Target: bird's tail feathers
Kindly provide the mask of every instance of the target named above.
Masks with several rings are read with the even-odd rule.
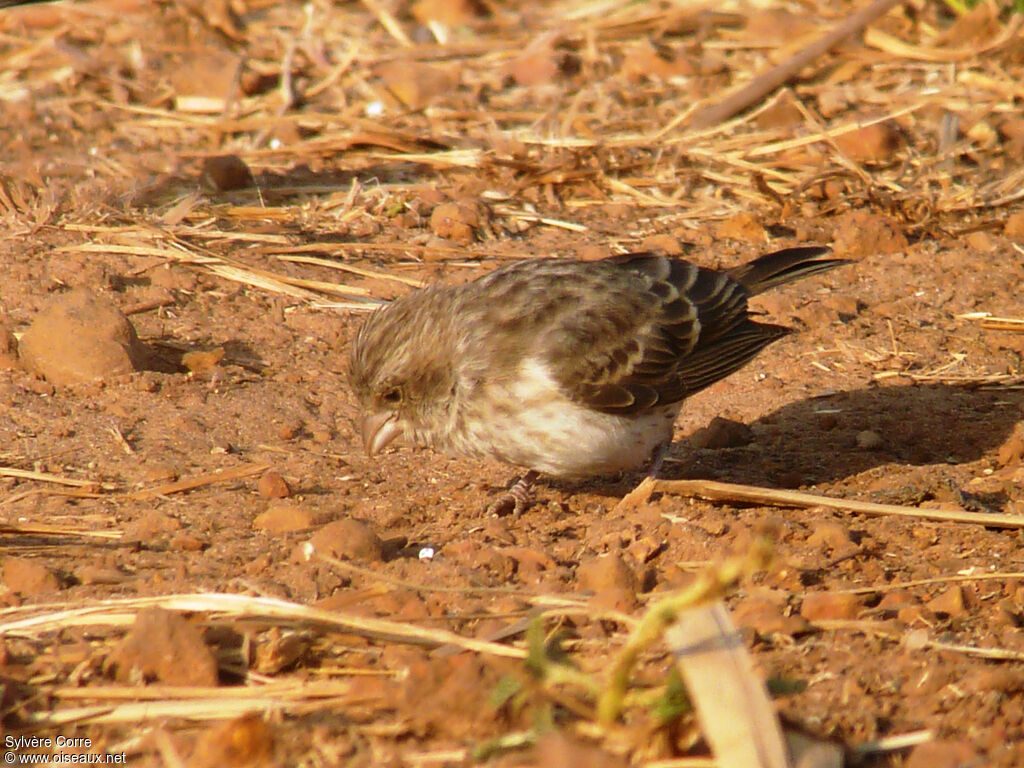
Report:
[[[728,270],[729,275],[744,286],[752,296],[772,288],[815,274],[827,271],[851,262],[845,259],[825,259],[819,258],[831,254],[831,249],[824,246],[806,246],[790,248],[766,254],[750,262]]]

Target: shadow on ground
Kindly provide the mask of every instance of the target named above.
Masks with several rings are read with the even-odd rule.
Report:
[[[954,466],[975,461],[994,451],[1010,436],[1016,423],[1024,417],[1024,391],[1003,388],[986,390],[938,384],[930,385],[871,387],[793,402],[749,424],[754,439],[742,447],[715,449],[695,448],[689,438],[674,443],[659,477],[667,479],[711,479],[736,483],[788,488],[840,481],[882,466],[901,465],[912,467],[941,464]],[[641,475],[635,472],[614,482],[551,483],[567,490],[589,488],[597,492],[620,495],[636,484]],[[858,434],[868,431],[878,436],[877,445],[867,450],[858,445]]]

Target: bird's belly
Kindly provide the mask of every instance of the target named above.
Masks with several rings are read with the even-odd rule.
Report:
[[[606,474],[642,466],[649,460],[657,447],[671,439],[673,425],[679,410],[678,404],[655,410],[643,415],[619,416],[602,413],[564,401],[545,404],[520,404],[519,408],[494,421],[484,441],[488,446],[487,453],[501,460],[557,477],[581,477]]]
[[[671,440],[673,426],[682,403],[653,408],[642,413],[615,415],[601,412],[577,403],[567,397],[544,363],[528,357],[518,365],[515,375],[489,381],[472,390],[473,396],[464,398],[443,445],[435,442],[435,446],[456,453],[490,457],[556,477],[582,477],[612,473],[644,465],[659,446]]]

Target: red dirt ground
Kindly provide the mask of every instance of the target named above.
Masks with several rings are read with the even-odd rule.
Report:
[[[90,738],[90,751],[124,752],[137,765],[250,765],[643,765],[708,752],[689,715],[665,725],[639,706],[609,732],[596,732],[583,696],[536,687],[519,661],[468,652],[450,653],[291,622],[144,612],[125,642],[137,605],[123,621],[14,630],[18,618],[103,601],[212,591],[266,597],[484,638],[528,615],[540,595],[571,598],[585,613],[557,621],[574,663],[599,676],[625,640],[625,626],[598,615],[611,609],[639,616],[651,598],[688,583],[696,570],[744,548],[766,525],[775,535],[775,562],[727,598],[785,722],[848,747],[928,730],[920,745],[864,758],[875,766],[1024,766],[1024,571],[1019,528],[807,509],[732,505],[662,494],[635,509],[613,510],[641,476],[539,485],[537,502],[519,519],[487,517],[482,510],[516,469],[398,446],[373,459],[363,455],[345,375],[349,345],[362,312],[321,306],[340,295],[255,281],[257,272],[356,287],[385,300],[412,289],[394,278],[464,282],[516,257],[593,257],[641,247],[665,247],[706,266],[728,266],[787,244],[828,243],[855,264],[758,298],[760,311],[800,331],[773,345],[747,368],[687,402],[663,475],[785,488],[898,505],[1024,515],[1024,333],[986,328],[968,313],[1020,318],[1024,267],[1019,84],[1024,78],[1020,46],[995,45],[1012,18],[975,19],[975,30],[923,2],[894,10],[878,27],[920,49],[985,52],[930,62],[853,38],[792,84],[800,102],[830,126],[896,112],[934,88],[929,105],[891,119],[882,138],[807,143],[766,159],[756,148],[819,131],[801,111],[707,135],[656,133],[689,107],[779,59],[788,34],[820,32],[853,12],[846,4],[738,11],[733,19],[687,14],[669,4],[609,4],[630,23],[616,26],[582,4],[451,3],[444,22],[440,5],[356,4],[298,3],[150,4],[120,0],[0,11],[4,119],[0,123],[0,465],[87,482],[72,488],[22,476],[0,476],[3,713],[6,733]],[[142,346],[133,372],[64,387],[28,370],[16,347],[45,306],[84,286],[127,312]],[[240,692],[265,702],[209,712],[116,709],[128,701],[193,702],[165,685]],[[672,659],[661,648],[645,656],[637,675],[644,685],[664,681]],[[525,681],[519,704],[491,705],[505,677]],[[276,259],[284,252],[333,260],[371,275]],[[473,749],[522,731],[527,744],[473,758]],[[178,490],[166,484],[225,470],[240,476]],[[183,97],[234,99],[223,111],[190,111]],[[281,102],[279,73],[287,60],[300,100]],[[302,557],[307,540],[358,569]],[[380,25],[389,18],[414,35],[405,46]],[[67,536],[19,531],[25,525],[67,526]],[[230,171],[207,158],[233,153],[246,164]],[[453,35],[448,48],[431,40],[431,24]],[[121,532],[109,540],[79,536],[81,530]],[[248,270],[232,280],[219,259]],[[271,686],[297,683],[292,700]],[[484,151],[476,165],[454,155]],[[330,697],[308,692],[335,681]]]

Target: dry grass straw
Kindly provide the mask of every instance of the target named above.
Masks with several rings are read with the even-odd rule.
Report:
[[[144,598],[104,600],[71,609],[61,604],[29,606],[0,611],[0,637],[37,639],[77,627],[126,628],[133,623],[139,610],[156,606],[169,610],[203,615],[208,623],[240,623],[250,627],[287,627],[294,630],[307,629],[365,637],[378,642],[408,644],[430,647],[454,646],[460,649],[521,660],[526,652],[510,646],[469,638],[444,630],[419,627],[411,624],[326,611],[282,600],[217,593],[197,593]],[[66,726],[70,724],[124,724],[171,717],[193,720],[223,719],[252,712],[276,711],[298,713],[316,709],[335,709],[355,702],[344,681],[312,681],[295,679],[230,689],[174,688],[161,687],[141,689],[134,686],[103,686],[78,689],[65,686],[43,686],[46,694],[62,701],[87,699],[112,702],[78,707],[54,707],[47,711],[29,713],[26,724],[36,728]],[[368,674],[370,670],[347,670],[339,674]],[[115,703],[128,697],[134,701]]]
[[[980,326],[988,330],[1005,331],[1016,333],[1024,333],[1024,319],[1018,318],[996,317],[987,312],[975,312],[966,314],[956,315],[957,319],[979,321]]]
[[[170,247],[145,243],[136,240],[135,244],[124,244],[93,242],[67,247],[62,250],[89,253],[113,253],[135,256],[155,257],[166,262],[200,267],[222,278],[272,293],[282,294],[297,299],[318,300],[324,295],[346,300],[338,303],[349,309],[362,310],[377,304],[376,300],[368,297],[366,290],[356,287],[322,281],[295,278],[275,273],[265,269],[246,266],[235,262],[227,258],[201,253],[179,242],[174,242]],[[121,238],[133,239],[130,231],[124,230],[118,233]]]
[[[25,470],[12,467],[0,467],[0,476],[34,481],[81,488],[91,488],[111,490],[115,487],[109,484],[103,484],[90,480],[80,480],[32,470]]]
[[[974,37],[942,35],[926,18],[915,18],[881,0],[845,17],[823,19],[773,68],[744,28],[748,16],[686,7],[614,2],[567,2],[540,9],[529,31],[512,23],[517,13],[492,19],[486,40],[472,39],[433,20],[425,26],[442,45],[423,44],[411,36],[409,23],[375,0],[342,8],[311,8],[305,18],[274,8],[231,35],[253,45],[251,64],[263,73],[281,75],[278,87],[263,93],[210,96],[174,91],[171,108],[97,95],[92,107],[111,114],[121,135],[187,147],[186,136],[222,136],[222,152],[233,152],[253,166],[259,189],[238,191],[234,212],[209,203],[222,195],[203,189],[180,210],[162,207],[169,194],[196,193],[190,169],[168,174],[150,214],[132,209],[132,224],[105,223],[109,252],[161,258],[313,305],[328,297],[333,305],[356,311],[373,305],[358,285],[297,277],[236,259],[235,250],[254,241],[229,221],[277,222],[285,248],[305,248],[300,232],[329,231],[348,215],[377,211],[373,195],[360,191],[341,212],[320,206],[341,185],[327,173],[298,184],[288,170],[303,165],[321,169],[324,158],[360,173],[369,168],[385,194],[403,195],[405,170],[415,168],[421,178],[468,168],[493,187],[525,189],[556,190],[567,211],[614,200],[637,208],[669,208],[674,219],[694,227],[753,206],[777,211],[783,218],[799,204],[820,205],[813,191],[833,170],[843,171],[845,191],[831,212],[867,206],[897,217],[922,234],[956,226],[956,214],[970,214],[972,227],[998,221],[998,210],[1024,198],[1023,170],[1008,165],[1000,178],[978,186],[970,169],[998,159],[1001,145],[990,137],[999,118],[1014,115],[1022,86],[1006,57],[1020,33],[1020,15],[990,24]],[[496,77],[536,41],[539,28],[580,59],[582,73],[568,110],[539,108],[527,89],[496,89]],[[675,79],[624,69],[637,47],[655,39],[674,49],[699,33],[702,46],[719,56],[737,93],[719,100],[721,77],[699,73]],[[4,76],[30,94],[67,75],[67,60],[52,54],[56,31],[41,40],[8,41]],[[430,64],[456,73],[458,87],[428,96],[423,109],[402,109],[375,68],[394,60]],[[0,211],[35,229],[52,218],[55,206],[42,179],[0,187]],[[833,140],[880,122],[898,126],[908,145],[878,162],[851,161]],[[552,226],[583,232],[583,223],[509,207],[493,211],[511,226]],[[788,96],[804,113],[803,124],[780,127],[760,122],[775,95],[792,83]],[[931,149],[935,112],[970,120],[972,134]],[[415,257],[407,243],[354,242],[325,245],[331,254],[391,246]],[[161,234],[138,232],[138,220],[164,217],[173,212],[192,227],[165,226]],[[622,110],[636,92],[658,109]],[[849,82],[856,75],[857,98],[835,98]],[[335,268],[379,272],[343,257]],[[492,94],[487,105],[467,96],[483,89]],[[73,213],[60,224],[69,230],[82,223]],[[131,174],[131,169],[112,165],[97,172]],[[274,131],[287,128],[288,141],[269,141]],[[291,263],[315,270],[334,267],[308,261]],[[380,118],[366,109],[367,101],[382,105]],[[821,103],[847,104],[822,115]],[[220,30],[224,21],[211,15],[205,22]],[[285,202],[278,207],[264,202],[268,193]],[[305,86],[300,93],[294,71],[301,69]],[[99,24],[86,13],[77,24]]]
[[[454,644],[462,648],[509,658],[524,658],[524,652],[508,646],[466,638],[445,630],[424,628],[398,622],[348,615],[338,612],[326,611],[286,601],[269,598],[217,593],[196,593],[153,597],[103,600],[84,607],[70,608],[59,605],[30,606],[0,610],[0,636],[31,637],[72,627],[94,626],[123,627],[131,624],[140,609],[158,606],[167,610],[209,614],[210,621],[239,621],[270,626],[311,627],[347,634],[354,634],[384,642],[404,643],[432,647]]]
[[[99,531],[86,529],[74,526],[51,525],[38,523],[14,523],[6,522],[0,524],[0,535],[13,535],[35,537],[52,537],[61,538],[68,537],[72,538],[76,537],[88,539],[117,540],[123,536],[123,531],[109,530]]]
[[[158,721],[175,718],[193,722],[230,719],[253,713],[303,714],[313,709],[343,708],[363,698],[351,696],[350,687],[345,681],[319,681],[292,680],[242,688],[192,688],[165,686],[142,688],[130,686],[91,687],[87,689],[48,688],[46,694],[59,701],[89,699],[106,703],[78,706],[58,707],[50,711],[29,712],[25,724],[30,728],[66,728],[71,725],[121,725]],[[126,697],[135,700],[123,702]]]
[[[271,464],[259,463],[253,463],[237,467],[205,474],[194,477],[167,483],[126,494],[127,498],[140,501],[190,490],[222,482],[229,482],[261,474],[270,468]]]
[[[664,480],[653,478],[646,478],[619,502],[619,509],[629,509],[646,502],[653,493],[666,493],[724,502],[802,508],[820,507],[858,514],[898,516],[911,518],[975,524],[996,528],[1024,528],[1024,515],[983,513],[954,509],[934,509],[885,504],[849,499],[836,498],[799,491],[784,490],[707,480]]]

